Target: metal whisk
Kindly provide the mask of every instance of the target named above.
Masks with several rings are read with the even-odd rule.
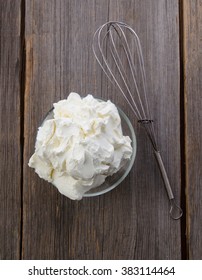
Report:
[[[97,61],[108,78],[112,83],[117,86],[120,91],[131,108],[138,121],[144,128],[149,139],[150,139],[153,149],[164,183],[170,203],[170,214],[173,219],[178,220],[182,215],[182,209],[176,204],[166,171],[163,163],[156,139],[154,127],[154,123],[150,115],[147,97],[146,77],[142,50],[139,38],[134,30],[126,24],[121,22],[111,21],[100,26],[94,34],[93,39],[93,52]]]

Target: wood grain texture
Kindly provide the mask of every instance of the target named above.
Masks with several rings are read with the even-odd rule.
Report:
[[[0,3],[0,103],[1,107],[0,112],[0,192],[0,211],[1,215],[0,224],[0,259],[18,259],[20,256],[20,240],[21,218],[21,158],[20,135],[20,81],[21,59],[20,55],[21,43],[20,37],[21,9],[21,1],[2,1]]]
[[[186,124],[186,155],[187,193],[187,239],[189,258],[192,259],[202,259],[202,195],[202,170],[201,166],[202,160],[202,156],[201,147],[202,137],[201,133],[202,129],[202,113],[201,109],[202,103],[202,80],[201,82],[202,73],[202,0],[194,0],[192,1],[184,1],[184,53],[185,75],[185,94]]]
[[[37,177],[33,170],[27,167],[28,160],[34,150],[34,144],[37,128],[48,110],[52,107],[52,103],[62,98],[66,98],[70,91],[75,91],[84,95],[90,92],[95,92],[96,81],[95,76],[95,63],[93,59],[91,48],[91,37],[95,28],[107,19],[107,1],[84,1],[39,1],[26,1],[26,60],[25,125],[25,160],[24,171],[27,175],[24,181],[24,220],[23,243],[23,258],[41,259],[75,259],[79,258],[90,259],[102,258],[103,220],[103,198],[87,199],[77,202],[71,201],[59,194],[55,188]]]
[[[179,28],[178,1],[124,1],[110,0],[109,17],[110,20],[118,20],[126,22],[134,28],[139,35],[142,45],[145,62],[148,89],[148,97],[152,115],[155,122],[155,126],[157,134],[157,139],[173,190],[177,200],[179,202],[181,178],[180,165],[180,126],[179,103],[180,99],[179,88]],[[132,218],[130,228],[131,243],[134,259],[181,259],[180,221],[174,221],[170,219],[169,212],[169,205],[167,197],[159,171],[153,155],[150,143],[147,140],[144,131],[134,123],[137,134],[137,142],[138,150],[133,172],[131,172],[129,179],[131,194],[128,192],[128,196],[127,200],[131,202],[130,210]],[[132,121],[134,118],[132,112],[128,109],[126,104],[123,105],[123,99],[118,99],[118,103],[127,113]],[[107,243],[105,249],[106,256],[110,256],[110,252],[107,248]],[[112,95],[116,96],[116,90],[112,90]],[[119,241],[121,244],[121,235]]]
[[[149,144],[144,133],[137,125],[131,112],[116,91],[107,82],[96,63],[91,50],[92,36],[97,27],[110,19],[125,21],[135,28],[142,41],[146,64],[150,103],[156,125],[157,136],[175,195],[179,202],[180,186],[180,159],[179,80],[179,28],[178,1],[172,0],[141,1],[135,0],[125,1],[119,0],[89,1],[53,1],[26,0],[25,22],[26,26],[25,38],[26,50],[25,113],[25,147],[24,158],[23,205],[23,240],[22,255],[24,259],[180,259],[181,253],[180,221],[172,221],[169,216],[169,205],[162,181]],[[109,193],[99,197],[85,199],[76,202],[60,195],[54,187],[39,178],[27,165],[29,158],[34,151],[34,145],[37,129],[47,111],[52,107],[52,103],[66,97],[70,91],[75,91],[83,95],[90,93],[105,99],[109,98],[123,109],[131,119],[136,129],[138,145],[138,152],[134,167],[130,174],[119,187]]]

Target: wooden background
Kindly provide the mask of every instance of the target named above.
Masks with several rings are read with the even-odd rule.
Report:
[[[48,0],[0,0],[0,182],[0,259],[202,259],[202,154],[201,150],[202,136],[202,68],[202,0]],[[72,201],[58,193],[54,187],[39,178],[27,164],[33,152],[37,128],[46,113],[51,107],[52,103],[66,97],[72,90],[84,95],[91,93],[105,99],[109,98],[125,111],[134,125],[137,137],[137,155],[133,169],[121,185],[111,192],[95,198],[86,198],[81,201]],[[113,88],[107,83],[94,59],[91,48],[92,36],[98,26],[109,20],[120,20],[126,22],[136,30],[142,42],[145,60],[151,110],[155,121],[157,137],[176,199],[182,205],[184,213],[182,220],[174,221],[169,217],[169,204],[158,169],[149,144],[144,133],[135,122],[132,112]]]

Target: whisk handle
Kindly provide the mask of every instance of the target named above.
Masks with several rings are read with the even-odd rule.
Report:
[[[167,173],[165,169],[164,164],[162,160],[160,152],[154,149],[155,158],[156,158],[164,183],[167,193],[168,197],[170,201],[170,215],[174,220],[178,220],[182,216],[183,212],[181,208],[176,204],[174,197],[169,180],[167,174]]]
[[[157,161],[159,168],[160,171],[163,179],[164,183],[168,196],[170,200],[173,199],[174,199],[174,197],[171,187],[167,174],[167,172],[166,172],[164,164],[162,160],[161,155],[159,151],[154,150],[155,157]]]

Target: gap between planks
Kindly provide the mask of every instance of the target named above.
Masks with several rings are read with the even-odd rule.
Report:
[[[25,104],[24,104],[25,84],[25,74],[26,60],[25,39],[25,1],[27,0],[21,0],[21,10],[20,37],[20,53],[21,58],[20,73],[20,135],[21,155],[21,184],[21,217],[20,238],[20,250],[19,259],[22,259],[23,238],[23,202],[24,204],[23,197],[23,182],[24,174],[23,170],[24,160],[24,110]]]

